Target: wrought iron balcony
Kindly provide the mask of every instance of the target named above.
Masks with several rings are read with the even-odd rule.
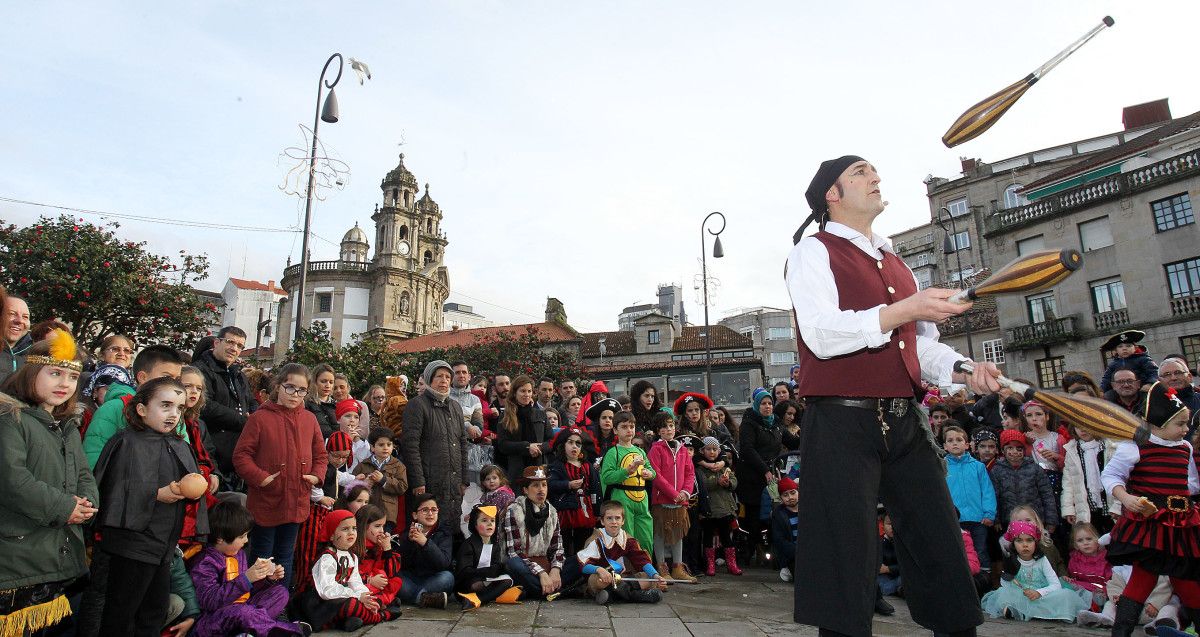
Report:
[[[1093,314],[1093,318],[1095,329],[1102,332],[1109,331],[1113,328],[1121,327],[1129,324],[1128,312],[1126,308],[1122,308],[1115,310]]]
[[[1066,316],[1028,325],[1020,326],[1009,329],[1006,349],[1015,350],[1024,350],[1036,347],[1074,340],[1079,336],[1074,316]]]
[[[985,221],[985,236],[1011,231],[1074,209],[1088,207],[1100,202],[1127,196],[1146,189],[1159,186],[1200,172],[1200,150],[1193,150],[1129,172],[1114,175],[1050,195],[1024,206],[1001,210],[987,217]]]

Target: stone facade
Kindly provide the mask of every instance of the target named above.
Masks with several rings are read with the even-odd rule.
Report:
[[[291,299],[301,298],[307,307],[305,314],[313,322],[324,322],[336,343],[347,344],[357,335],[379,336],[394,340],[410,338],[441,330],[443,307],[449,293],[449,280],[444,261],[447,238],[440,228],[443,212],[430,195],[427,183],[424,195],[417,199],[417,180],[406,167],[401,153],[399,164],[381,181],[382,205],[377,205],[371,220],[375,223],[375,252],[369,257],[370,246],[366,233],[356,225],[347,232],[340,245],[339,259],[335,261],[310,261],[306,289],[303,295],[298,295],[299,265],[286,268],[281,284]],[[282,356],[290,343],[294,321],[290,305],[284,304],[281,310],[277,355]]]
[[[798,346],[794,320],[792,311],[778,308],[761,307],[740,311],[719,321],[719,325],[727,327],[740,334],[752,338],[755,355],[763,361],[766,376],[764,385],[772,385],[776,382],[789,380],[791,368],[797,361]]]

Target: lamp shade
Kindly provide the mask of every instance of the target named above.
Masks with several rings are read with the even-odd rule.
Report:
[[[718,235],[714,240],[713,254],[714,258],[721,258],[724,256],[723,247],[720,239]]]
[[[955,252],[955,246],[953,242],[949,233],[945,233],[943,241],[943,250],[944,254],[951,254]]]
[[[339,117],[338,104],[335,91],[331,88],[325,102],[320,117],[321,121],[328,123],[336,123]]]

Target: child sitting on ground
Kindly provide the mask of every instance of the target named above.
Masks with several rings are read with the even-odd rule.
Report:
[[[278,582],[284,577],[283,568],[266,558],[259,558],[253,566],[248,566],[244,549],[254,520],[249,511],[241,504],[231,501],[224,501],[215,505],[209,514],[210,544],[203,550],[190,572],[202,614],[190,633],[199,637],[221,637],[225,635],[248,633],[258,635],[310,635],[313,629],[305,622],[287,622],[276,619],[287,607],[289,596],[287,588]]]
[[[406,603],[426,608],[446,609],[449,593],[454,590],[454,577],[452,571],[452,531],[460,526],[455,520],[448,524],[441,524],[438,504],[433,494],[427,492],[414,496],[412,519],[407,531],[399,538],[399,550],[401,555],[403,584],[400,591],[400,598]]]
[[[400,553],[393,547],[392,535],[386,531],[386,512],[379,507],[369,504],[359,509],[355,514],[357,539],[351,550],[359,559],[360,573],[368,589],[383,607],[387,609],[393,619],[401,615],[400,603],[397,596],[402,586]]]
[[[625,601],[640,603],[656,603],[661,600],[661,593],[666,590],[666,582],[660,581],[656,585],[651,579],[661,580],[662,578],[651,562],[650,557],[635,538],[624,531],[624,508],[620,502],[606,501],[599,506],[602,528],[597,530],[577,556],[583,576],[587,577],[586,594],[602,605],[608,603],[612,597]],[[631,580],[642,579],[638,583]]]
[[[798,485],[792,478],[784,477],[777,482],[781,501],[772,511],[770,539],[773,554],[777,556],[777,564],[781,564],[780,577],[785,582],[792,581],[793,575],[790,568],[794,563],[798,529]]]
[[[1043,619],[1073,622],[1080,611],[1091,608],[1091,593],[1063,587],[1056,574],[1042,552],[1039,529],[1029,522],[1013,521],[1007,528],[1005,538],[1012,543],[1013,552],[1005,561],[1005,579],[998,590],[987,593],[980,602],[983,610],[993,617],[1003,617],[1025,621],[1032,619]]]
[[[882,529],[880,544],[881,565],[877,579],[877,586],[880,595],[898,595],[902,587],[901,571],[899,566],[894,531],[891,520],[886,511],[882,511],[881,525]]]
[[[1053,541],[1038,512],[1031,505],[1020,505],[1013,508],[1009,516],[1010,523],[1014,521],[1026,522],[1034,525],[1040,531],[1040,550],[1060,578],[1066,577],[1068,572],[1065,562]],[[1000,551],[1006,558],[1011,552],[1011,541],[1004,536],[999,539]]]
[[[403,463],[392,454],[394,433],[390,429],[378,427],[369,432],[368,438],[371,455],[357,465],[352,472],[358,480],[366,480],[372,491],[371,499],[372,503],[385,509],[388,516],[388,524],[387,529],[389,533],[400,523],[405,493],[408,488],[407,472]]]
[[[365,625],[378,624],[391,618],[390,613],[382,607],[363,581],[359,569],[359,560],[351,551],[357,539],[357,524],[353,512],[335,509],[326,515],[324,528],[328,546],[311,570],[313,580],[311,588],[297,599],[294,612],[319,630],[338,625],[347,632],[355,631]]]
[[[1112,566],[1107,561],[1105,548],[1099,544],[1099,536],[1094,526],[1088,523],[1078,523],[1071,528],[1071,536],[1072,548],[1069,559],[1069,580],[1074,586],[1093,593],[1097,606],[1102,606],[1106,598],[1104,586],[1112,576]]]
[[[471,510],[468,518],[470,534],[460,545],[457,556],[456,586],[463,610],[472,610],[493,601],[500,603],[516,603],[522,590],[514,586],[511,576],[507,575],[501,547],[494,541],[499,512],[496,506],[477,504]]]

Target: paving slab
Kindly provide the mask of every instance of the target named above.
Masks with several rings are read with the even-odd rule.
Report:
[[[691,633],[679,618],[642,618],[613,618],[613,629],[617,635],[652,635],[656,637],[690,637]]]
[[[607,607],[598,605],[593,602],[585,602],[581,600],[570,600],[574,603],[562,604],[556,602],[552,604],[542,604],[537,616],[535,628],[585,628],[611,630],[612,624]]]
[[[766,633],[760,630],[754,623],[747,621],[727,621],[707,623],[697,623],[689,621],[684,624],[693,637],[765,637]]]

